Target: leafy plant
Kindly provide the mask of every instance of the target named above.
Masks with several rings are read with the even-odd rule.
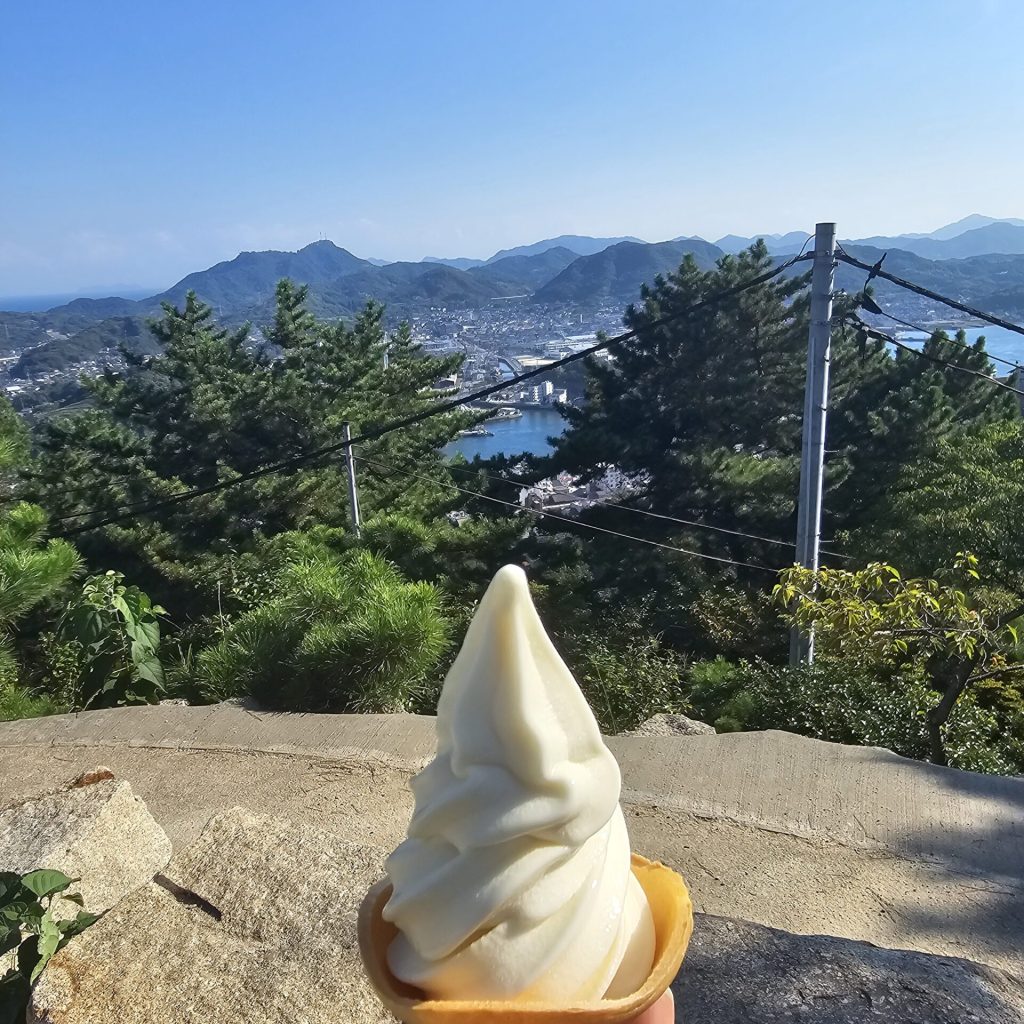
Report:
[[[8,721],[45,716],[62,713],[66,708],[59,700],[44,692],[37,691],[12,683],[0,684],[0,721]]]
[[[363,549],[341,557],[323,547],[305,544],[288,559],[273,581],[266,600],[242,614],[227,627],[223,640],[201,652],[196,659],[197,685],[209,700],[249,693],[265,706],[290,710],[343,711],[394,711],[406,709],[418,690],[431,675],[448,646],[449,623],[442,610],[439,592],[428,583],[408,583],[391,564]]]
[[[603,730],[610,733],[618,733],[635,727],[655,714],[684,711],[680,688],[683,663],[679,657],[661,646],[657,638],[639,632],[631,637],[613,638],[597,632],[582,632],[563,639],[561,644],[567,661]]]
[[[817,644],[825,657],[862,668],[880,668],[884,674],[901,668],[925,676],[938,695],[926,712],[930,759],[944,765],[948,759],[943,740],[944,728],[958,700],[974,684],[1024,670],[1017,653],[1019,638],[1014,622],[1024,615],[1024,603],[1017,598],[994,600],[981,581],[975,555],[960,552],[952,568],[930,577],[904,579],[894,566],[875,562],[860,570],[822,569],[815,571],[796,566],[782,572],[774,594],[786,622],[806,631],[814,627]]]
[[[913,669],[883,671],[880,667],[825,660],[796,668],[775,666],[761,662],[732,664],[721,659],[694,664],[687,675],[688,699],[704,719],[713,722],[719,731],[778,729],[839,743],[884,747],[907,757],[924,760],[930,755],[928,713],[937,698],[924,677]],[[949,764],[962,769],[1010,775],[1024,768],[1024,747],[1007,734],[1007,719],[982,706],[973,690],[965,693],[941,728],[941,736]],[[1017,728],[1024,726],[1024,718],[1017,718]]]
[[[164,692],[164,674],[159,655],[161,607],[152,603],[147,595],[134,586],[125,586],[121,573],[109,571],[103,575],[90,577],[63,611],[54,634],[45,638],[44,643],[56,678],[72,707],[80,709],[96,706],[155,703]]]
[[[10,955],[14,964],[0,978],[0,1024],[17,1024],[24,1019],[25,1009],[31,989],[51,957],[75,936],[97,921],[100,915],[80,911],[71,919],[59,918],[55,912],[54,903],[58,898],[83,907],[81,894],[65,891],[76,881],[59,871],[39,868],[24,875],[13,872],[0,872],[0,956]]]

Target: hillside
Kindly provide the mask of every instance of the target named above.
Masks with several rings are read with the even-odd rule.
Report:
[[[87,327],[69,337],[50,340],[26,350],[10,370],[10,376],[15,379],[31,379],[50,371],[61,370],[100,357],[103,352],[123,345],[134,353],[157,353],[159,346],[148,329],[144,317],[115,317]]]
[[[400,262],[381,267],[369,267],[313,289],[317,300],[325,308],[334,310],[336,316],[355,311],[372,298],[397,308],[414,304],[470,306],[479,305],[498,295],[511,294],[514,289],[482,281],[468,273],[442,264],[433,264]]]
[[[974,229],[997,223],[1008,224],[1024,228],[1024,220],[1017,218],[996,218],[974,213],[929,232],[921,233],[904,233],[897,237],[905,239],[925,238],[938,239],[950,239]]]
[[[422,262],[439,264],[451,267],[455,269],[466,270],[483,265],[485,261],[480,259],[463,257],[449,258],[433,257],[429,256],[423,258]]]
[[[535,256],[554,248],[564,248],[580,256],[592,255],[619,243],[626,242],[645,244],[643,240],[632,236],[610,237],[599,237],[572,235],[562,235],[531,244],[500,250],[485,262],[491,264],[513,256]]]
[[[1007,222],[996,222],[968,230],[952,237],[936,237],[876,236],[854,240],[852,244],[882,249],[897,248],[931,260],[963,259],[977,256],[999,254],[1024,254],[1024,225]]]
[[[190,274],[162,293],[152,297],[152,304],[164,300],[180,304],[189,290],[195,290],[199,298],[213,306],[222,313],[241,313],[266,301],[272,296],[277,282],[284,277],[313,286],[329,284],[344,275],[367,269],[381,269],[326,240],[308,244],[296,252],[270,251],[241,253],[232,260],[219,263],[209,269]]]
[[[469,274],[478,280],[489,283],[493,287],[526,293],[534,291],[544,285],[577,259],[578,255],[567,248],[559,246],[534,255],[522,255],[510,256],[469,270]]]
[[[749,236],[742,236],[730,234],[716,240],[714,244],[727,253],[735,254],[755,243],[758,239],[763,238],[769,251],[774,254],[781,253],[797,252],[802,248],[808,237],[808,231],[792,231],[784,234],[768,234]]]
[[[534,293],[533,301],[547,303],[591,303],[609,300],[628,302],[635,299],[641,284],[652,282],[656,276],[676,270],[686,254],[692,254],[700,267],[709,268],[723,253],[721,249],[705,240],[691,240],[655,243],[621,242],[595,254],[577,259],[549,282]]]
[[[865,262],[874,263],[885,253],[885,269],[891,273],[953,298],[983,307],[996,314],[1016,317],[1024,315],[1024,254],[1001,255],[995,254],[977,256],[965,259],[930,260],[900,249],[883,249],[855,244],[847,244],[843,247],[851,255]],[[836,276],[837,287],[850,291],[857,291],[864,285],[864,272],[839,263]],[[883,306],[894,300],[906,302],[908,293],[888,282],[876,279],[873,283],[876,296]],[[936,306],[938,316],[949,315],[945,307],[921,298],[920,303]]]

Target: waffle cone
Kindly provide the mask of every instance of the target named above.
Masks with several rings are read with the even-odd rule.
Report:
[[[648,900],[655,926],[655,955],[651,972],[644,986],[625,998],[574,1005],[476,1000],[437,1000],[425,998],[419,990],[398,980],[389,972],[386,953],[398,930],[382,917],[382,911],[391,894],[391,884],[386,878],[370,889],[359,910],[358,929],[360,952],[369,978],[385,1006],[404,1024],[564,1024],[567,1020],[581,1024],[624,1024],[641,1014],[664,993],[676,976],[690,940],[693,924],[693,911],[688,891],[681,877],[671,869],[633,853],[631,867]]]

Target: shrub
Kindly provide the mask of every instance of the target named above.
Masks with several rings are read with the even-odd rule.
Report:
[[[81,894],[65,892],[75,880],[57,870],[39,869],[23,874],[7,871],[0,872],[0,956],[6,955],[0,969],[0,1021],[13,1023],[25,1019],[25,1011],[31,989],[51,956],[65,946],[70,939],[97,921],[100,916],[79,910],[74,918],[61,918],[55,913],[54,902],[59,897],[63,903],[83,905]]]
[[[662,648],[657,638],[641,633],[613,640],[606,634],[582,631],[561,640],[566,660],[603,730],[609,733],[618,733],[635,727],[655,714],[686,711],[681,697],[680,680],[684,664],[675,654]]]
[[[0,684],[0,721],[10,721],[62,713],[66,708],[55,698],[47,694],[31,690],[12,683]]]
[[[265,706],[282,709],[339,712],[404,710],[435,671],[448,645],[449,625],[437,590],[429,584],[407,582],[391,564],[363,549],[339,556],[325,548],[307,548],[289,558],[270,584],[267,599],[240,615],[227,629],[221,641],[197,655],[196,682],[207,699],[219,700],[248,693]]]
[[[159,655],[161,606],[152,604],[147,595],[134,586],[125,586],[122,574],[111,571],[88,578],[63,611],[55,632],[40,638],[48,662],[51,688],[60,693],[71,707],[77,709],[157,702],[164,693],[164,674]]]
[[[774,728],[841,743],[884,747],[909,758],[927,759],[930,750],[926,724],[927,710],[935,704],[935,692],[917,675],[874,671],[827,662],[796,668],[770,666],[762,662],[731,664],[720,659],[692,666],[688,678],[690,702],[721,731]],[[981,706],[973,689],[964,693],[943,732],[950,765],[969,770],[1010,774],[1023,768],[1019,748],[1005,735],[1005,724],[996,713]]]

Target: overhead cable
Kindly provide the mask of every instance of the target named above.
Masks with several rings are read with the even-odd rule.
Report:
[[[879,264],[871,265],[849,255],[841,246],[836,245],[836,258],[841,261],[877,276],[910,291],[959,310],[993,325],[1019,334],[1024,335],[1024,326],[1018,325],[976,308],[889,273],[881,268]]]
[[[391,433],[480,400],[529,379],[546,374],[638,336],[689,316],[779,276],[796,263],[808,259],[808,255],[792,257],[771,270],[730,287],[656,320],[609,338],[602,339],[593,345],[548,364],[525,372],[509,379],[435,405],[379,427],[367,430],[347,441],[339,442],[241,473],[231,479],[191,490],[154,502],[144,500],[111,507],[91,509],[75,514],[68,518],[82,518],[100,514],[106,518],[56,533],[57,537],[69,537],[119,522],[137,515],[165,508],[228,489],[249,481],[301,466],[310,461],[341,451],[348,445],[376,440]]]
[[[995,386],[1009,391],[1024,398],[1024,390],[1019,389],[992,376],[970,368],[940,358],[915,347],[904,343],[886,333],[871,327],[858,318],[854,317],[849,319],[849,323],[857,329],[876,339],[892,345],[938,365],[975,377]]]
[[[616,510],[638,514],[688,527],[710,531],[792,549],[794,542],[749,533],[733,529],[718,526],[704,522],[686,519],[652,511],[634,506],[626,505],[595,498],[589,498],[592,504]],[[470,467],[455,466],[450,464],[446,468],[450,471],[473,475],[481,475],[487,480],[524,487],[530,487],[535,485],[509,477],[496,476]],[[820,553],[839,558],[848,557],[838,553],[822,549]]]
[[[543,510],[525,508],[520,504],[508,501],[465,488],[451,482],[419,474],[403,468],[393,467],[365,457],[356,455],[356,461],[389,472],[396,472],[417,480],[446,487],[475,498],[512,508],[520,512],[524,512],[560,521],[585,529],[681,554],[739,567],[749,568],[774,574],[780,570],[755,563],[740,561],[674,546],[601,527],[572,518]]]

